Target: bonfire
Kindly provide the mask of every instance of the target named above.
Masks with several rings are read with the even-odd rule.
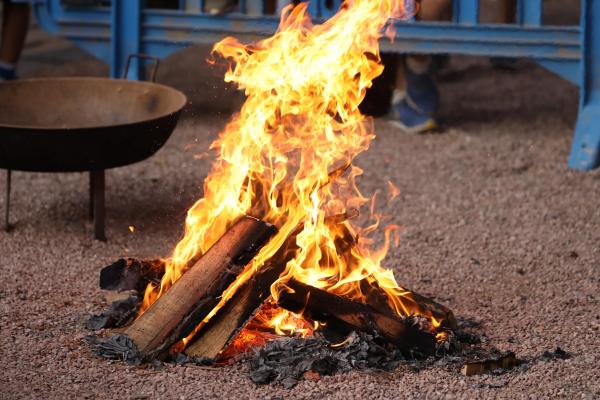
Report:
[[[246,100],[211,147],[218,154],[204,183],[204,196],[189,209],[185,223],[185,234],[169,258],[154,261],[122,260],[104,269],[101,284],[106,288],[143,290],[143,300],[132,322],[110,341],[125,358],[147,360],[178,355],[212,361],[224,361],[281,337],[307,338],[322,334],[332,339],[331,346],[344,347],[351,331],[369,333],[403,353],[433,354],[447,339],[456,322],[449,309],[400,286],[393,272],[382,264],[391,245],[397,244],[399,226],[383,224],[383,215],[376,213],[375,198],[362,195],[356,182],[363,172],[352,161],[368,148],[375,135],[373,121],[359,112],[359,106],[374,79],[383,72],[379,51],[379,38],[394,31],[390,19],[407,17],[412,11],[400,0],[347,0],[334,17],[317,26],[312,23],[304,3],[284,9],[278,30],[272,37],[249,46],[229,37],[214,45],[212,63],[227,63],[226,80],[245,92]],[[378,230],[385,239],[378,247],[373,236]],[[398,196],[398,189],[391,184],[390,196]],[[104,342],[104,353],[112,346]]]

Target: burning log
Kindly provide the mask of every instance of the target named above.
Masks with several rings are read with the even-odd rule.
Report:
[[[141,295],[150,282],[158,286],[165,271],[165,262],[161,259],[142,260],[133,258],[121,258],[114,263],[103,268],[100,273],[99,285],[101,289],[120,292],[121,293],[110,293],[105,296],[106,300],[111,303],[109,307],[99,315],[92,315],[86,322],[86,329],[93,330],[122,327],[133,321],[137,315],[142,302]]]
[[[291,233],[282,246],[272,258],[268,265],[266,265],[238,290],[233,297],[208,323],[197,335],[198,339],[189,346],[185,352],[189,357],[216,359],[219,355],[235,337],[239,332],[252,318],[270,296],[270,287],[284,271],[289,255],[297,251],[296,237],[301,230],[301,226]]]
[[[270,287],[285,270],[286,262],[298,248],[295,241],[296,237],[303,227],[301,225],[292,232],[278,251],[271,259],[268,265],[266,265],[238,290],[233,297],[196,335],[197,339],[184,351],[189,357],[216,359],[219,355],[236,336],[240,331],[252,318],[270,296]],[[339,224],[358,215],[358,211],[353,208],[343,213],[326,217],[326,223],[334,225]]]
[[[410,293],[402,299],[405,304],[416,313],[422,315],[429,315],[439,322],[441,327],[449,328],[453,330],[457,328],[457,322],[452,311],[447,307],[437,302],[430,298],[407,289]],[[376,282],[370,283],[365,280],[361,281],[361,291],[366,297],[366,303],[381,312],[388,313],[393,312],[388,303],[387,296],[384,291],[380,288]]]
[[[414,302],[419,312],[426,315],[430,313],[435,319],[441,323],[441,326],[453,329],[457,329],[457,322],[453,313],[448,307],[436,302],[432,299],[411,291],[410,297]]]
[[[250,279],[226,304],[200,331],[196,340],[186,349],[185,354],[191,357],[198,358],[218,359],[220,354],[251,319],[270,295],[270,287],[278,277],[281,271],[277,266],[270,266],[265,270],[260,272]]]
[[[433,354],[435,350],[435,339],[434,335],[411,325],[398,316],[377,310],[369,305],[357,302],[290,279],[286,286],[293,291],[281,291],[278,301],[278,305],[292,312],[301,313],[307,317],[333,326],[366,332],[372,334],[379,334],[405,352],[417,351],[426,354]]]
[[[99,285],[101,289],[116,291],[123,291],[134,290],[143,293],[148,283],[153,283],[158,286],[165,271],[165,261],[160,259],[146,260],[142,260],[131,258],[123,258],[110,265],[103,268],[100,273],[100,280]]]
[[[193,330],[216,305],[221,294],[235,279],[245,266],[276,231],[273,226],[251,217],[243,217],[228,230],[182,277],[124,332],[133,342],[142,355],[146,358],[161,356],[175,343],[190,334]]]

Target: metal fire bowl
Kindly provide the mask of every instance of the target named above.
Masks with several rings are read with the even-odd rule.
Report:
[[[184,94],[172,88],[155,83],[104,78],[79,78],[51,78],[22,80],[0,83],[0,168],[25,171],[44,172],[67,172],[101,170],[131,164],[148,158],[161,148],[170,136],[176,125],[181,111],[187,100]]]

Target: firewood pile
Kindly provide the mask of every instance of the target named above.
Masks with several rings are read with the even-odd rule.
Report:
[[[365,301],[358,301],[291,279],[275,301],[270,290],[284,269],[284,265],[295,249],[294,233],[269,262],[238,288],[222,307],[215,311],[215,307],[228,287],[235,283],[257,252],[275,235],[276,227],[251,217],[242,217],[203,255],[194,259],[194,265],[167,291],[144,312],[140,313],[144,291],[149,284],[159,285],[165,271],[165,260],[122,259],[100,270],[100,287],[119,296],[102,314],[92,316],[85,326],[96,333],[86,338],[96,354],[102,358],[119,359],[131,364],[167,362],[208,366],[219,366],[240,361],[246,363],[249,379],[258,384],[273,383],[292,388],[301,379],[318,379],[322,376],[346,372],[354,369],[391,371],[404,364],[418,363],[417,369],[434,362],[450,366],[466,375],[486,373],[513,368],[523,364],[513,353],[502,353],[494,349],[483,349],[478,336],[469,332],[469,322],[458,322],[448,308],[425,296],[411,291],[415,314],[399,315],[390,309],[384,292],[369,284],[364,287]],[[261,313],[278,307],[290,311],[311,324],[317,323],[319,327],[306,337],[278,334],[258,317]],[[335,216],[331,221],[344,221],[344,216]],[[432,328],[431,319],[439,322],[439,326]]]
[[[129,348],[129,357],[121,357],[130,361],[134,353],[140,362],[156,359],[165,360],[174,354],[182,352],[192,358],[219,361],[227,348],[246,326],[251,325],[253,318],[260,309],[273,301],[269,288],[283,272],[286,261],[294,246],[292,237],[270,261],[238,289],[233,297],[206,322],[205,319],[218,303],[223,293],[237,278],[259,250],[275,234],[276,228],[253,217],[243,217],[230,228],[172,287],[142,314],[138,316],[141,294],[149,283],[159,283],[164,271],[164,261],[158,260],[122,259],[100,271],[100,285],[103,289],[130,293],[130,297],[114,302],[106,313],[92,318],[87,322],[90,329],[117,328],[118,339],[112,342]],[[348,337],[352,332],[361,332],[375,337],[405,354],[434,354],[439,344],[435,330],[426,317],[397,315],[388,306],[383,292],[372,287],[368,297],[369,303],[363,303],[328,292],[295,280],[286,283],[286,290],[281,292],[276,304],[309,320],[320,322],[333,337],[340,338]],[[450,332],[457,325],[451,310],[426,297],[413,293],[415,309],[440,321],[439,332]],[[181,341],[187,338],[185,348],[181,349]]]

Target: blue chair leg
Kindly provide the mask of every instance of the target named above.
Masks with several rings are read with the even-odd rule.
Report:
[[[582,69],[580,91],[580,107],[569,162],[569,167],[580,170],[590,170],[600,165],[600,0],[584,0],[582,4],[582,22],[581,26],[582,32]]]

